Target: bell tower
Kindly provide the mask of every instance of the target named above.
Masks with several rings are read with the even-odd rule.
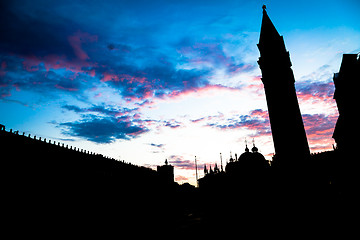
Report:
[[[272,163],[282,167],[290,166],[295,167],[309,157],[310,153],[306,135],[300,111],[294,84],[295,80],[291,67],[292,65],[290,59],[289,52],[286,50],[283,38],[278,32],[269,17],[267,13],[265,5],[263,7],[263,15],[259,42],[257,46],[260,52],[260,56],[258,63],[262,73],[262,81],[264,86],[270,121],[275,151],[274,162]]]

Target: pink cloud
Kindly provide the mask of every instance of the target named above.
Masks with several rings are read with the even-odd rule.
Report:
[[[185,89],[186,90],[174,90],[171,92],[165,95],[166,98],[175,99],[184,97],[188,96],[192,94],[195,94],[199,96],[209,93],[213,91],[235,91],[233,92],[239,91],[239,89],[231,87],[228,87],[216,84],[217,85],[208,85],[201,87]]]
[[[115,82],[124,82],[128,84],[132,84],[134,83],[138,84],[142,84],[146,83],[147,79],[148,78],[142,77],[138,77],[132,76],[128,74],[114,74],[105,72],[104,74],[103,72],[103,77],[101,80],[102,82],[106,82],[110,81]]]
[[[20,91],[20,89],[19,84],[15,83],[11,85],[14,87],[15,87],[16,91]]]
[[[5,76],[6,73],[5,69],[7,68],[7,64],[6,61],[2,61],[0,69],[0,76]]]
[[[179,175],[178,175],[176,176],[175,177],[175,181],[180,182],[184,181],[188,181],[189,179],[187,177]]]
[[[70,36],[68,36],[68,39],[69,43],[73,49],[76,56],[81,60],[85,60],[89,59],[89,57],[87,53],[82,49],[82,44],[88,42],[96,42],[98,39],[99,38],[95,35],[90,35],[89,33],[83,32],[82,33],[79,29],[74,35]]]
[[[175,155],[171,155],[168,160],[169,160],[169,163],[175,167],[181,169],[191,170],[195,170],[195,165],[194,161],[189,160],[185,160],[183,156]]]
[[[103,78],[100,80],[103,82],[113,81],[115,82],[119,81],[119,77],[115,74],[112,74],[104,72],[103,74]]]
[[[250,113],[251,116],[253,117],[257,117],[265,119],[268,119],[269,115],[268,117],[268,111],[260,109],[254,109],[256,110],[252,110]]]
[[[141,117],[141,115],[137,113],[135,114],[134,114],[133,118],[136,119],[140,119]]]
[[[39,66],[42,62],[43,61],[39,58],[33,55],[29,55],[31,56],[26,56],[26,57],[22,63],[23,67],[26,71],[31,72],[38,71],[40,66]]]
[[[249,79],[248,84],[248,85],[243,88],[243,90],[254,93],[258,96],[265,97],[265,94],[264,87],[261,80],[261,76],[256,76]]]
[[[95,77],[95,69],[92,67],[96,67],[97,65],[96,63],[92,63],[80,60],[73,60],[69,61],[65,55],[59,55],[49,54],[51,55],[46,55],[42,57],[32,55],[28,56],[23,56],[22,64],[24,69],[29,72],[39,71],[44,69],[48,72],[53,69],[53,70],[60,69],[64,69],[68,71],[73,73],[72,79],[75,79],[81,73],[89,75],[87,76]],[[85,68],[90,70],[84,70]]]
[[[61,85],[57,84],[56,83],[55,88],[63,90],[69,91],[73,92],[71,91],[77,91],[80,89],[68,87],[59,86]]]
[[[130,84],[134,83],[138,83],[143,84],[146,82],[147,78],[143,77],[136,77],[126,74],[120,74],[119,77],[120,81],[125,81]]]
[[[297,95],[299,99],[299,101],[305,101],[314,103],[317,102],[333,102],[334,84],[333,82],[324,83],[320,82],[321,83],[315,82],[301,82],[296,85],[297,89]]]
[[[91,77],[95,77],[96,73],[95,74],[95,69],[93,69],[88,72]]]
[[[332,149],[332,144],[335,142],[332,138],[333,131],[337,120],[337,115],[313,114],[312,115],[308,114],[303,114],[303,118],[305,129],[309,143],[310,149],[313,151],[328,150]]]

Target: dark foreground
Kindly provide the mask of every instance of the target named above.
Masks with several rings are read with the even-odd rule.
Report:
[[[338,158],[332,153],[338,160],[326,165],[322,164],[308,165],[304,169],[296,168],[295,172],[272,169],[257,171],[247,171],[233,175],[221,174],[197,188],[187,184],[181,185],[164,180],[153,170],[121,162],[81,150],[34,138],[1,130],[0,134],[2,183],[1,187],[2,209],[1,213],[3,234],[14,237],[79,238],[94,237],[103,239],[109,236],[136,238],[164,236],[168,238],[191,237],[209,237],[220,236],[224,239],[248,236],[286,237],[288,239],[317,236],[322,238],[338,236],[342,239],[347,239],[346,235],[358,236],[360,206],[359,193],[358,165],[352,155],[346,158]],[[349,159],[357,164],[351,166],[343,159]]]

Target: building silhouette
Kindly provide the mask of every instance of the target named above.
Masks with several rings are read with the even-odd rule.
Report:
[[[245,150],[238,158],[236,153],[234,159],[231,154],[225,166],[225,170],[224,172],[222,165],[220,169],[216,162],[213,169],[210,164],[209,171],[206,165],[204,165],[204,177],[199,179],[199,188],[207,188],[211,189],[216,182],[218,186],[221,181],[221,185],[230,185],[234,183],[238,184],[242,181],[248,180],[250,178],[255,178],[259,179],[265,176],[264,172],[270,170],[270,164],[260,152],[253,141],[253,146],[250,151],[246,142],[245,145]],[[247,181],[247,182],[248,186],[249,185],[253,184]]]
[[[337,104],[339,115],[334,131],[333,136],[336,142],[338,150],[346,152],[350,152],[358,146],[359,142],[355,136],[358,136],[359,132],[358,128],[353,126],[357,126],[358,113],[353,106],[359,106],[358,92],[360,88],[360,59],[358,54],[343,54],[343,57],[339,72],[334,74],[333,80],[335,87],[334,98]]]
[[[287,166],[294,166],[309,158],[310,154],[308,143],[301,115],[294,85],[295,80],[291,67],[291,63],[288,50],[286,50],[283,38],[278,32],[269,17],[264,6],[263,9],[263,15],[259,43],[257,45],[261,55],[258,61],[262,74],[262,81],[264,86],[269,115],[275,151],[274,164],[284,167]]]
[[[360,131],[358,127],[358,114],[356,108],[360,103],[358,96],[358,92],[360,88],[360,61],[359,54],[343,54],[342,62],[338,73],[335,73],[333,79],[335,87],[334,97],[338,108],[339,116],[334,129],[333,136],[336,143],[336,164],[335,179],[339,189],[341,189],[344,196],[352,201],[356,199],[358,200],[360,182],[359,173],[360,164],[358,154],[356,150],[360,142],[358,136],[360,135]]]
[[[147,167],[139,166],[50,140],[11,130],[7,131],[4,125],[0,124],[0,137],[1,175],[4,180],[2,186],[2,206],[6,209],[2,215],[7,223],[15,223],[16,229],[24,231],[34,231],[38,234],[48,231],[54,234],[62,233],[69,234],[75,230],[81,230],[79,224],[86,227],[86,231],[103,228],[110,233],[133,233],[140,229],[145,232],[161,226],[166,230],[171,231],[177,228],[181,222],[184,210],[189,208],[192,203],[187,200],[194,187],[187,185],[180,185],[174,182],[174,168],[166,162],[164,166],[159,166],[157,171]],[[69,226],[74,226],[74,230]]]
[[[170,184],[173,183],[174,183],[174,167],[171,165],[169,165],[167,159],[165,161],[165,165],[159,166],[157,166],[157,172],[159,176],[160,179],[165,182]]]
[[[264,6],[260,38],[258,46],[261,56],[258,62],[262,72],[262,81],[264,85],[276,155],[271,162],[267,162],[254,143],[251,151],[245,144],[245,150],[238,158],[236,154],[234,160],[231,155],[224,171],[219,170],[215,164],[215,168],[204,166],[204,177],[198,180],[204,218],[208,219],[210,226],[216,227],[220,225],[228,230],[234,228],[246,231],[254,226],[256,230],[271,226],[270,232],[275,229],[292,229],[292,233],[309,231],[308,226],[315,226],[312,230],[320,231],[324,234],[331,232],[335,229],[341,229],[344,225],[352,226],[352,218],[360,213],[359,203],[360,199],[360,178],[358,173],[360,165],[357,151],[359,131],[356,108],[359,104],[358,92],[360,88],[360,59],[358,54],[344,54],[339,73],[334,74],[335,92],[334,96],[339,110],[339,117],[335,127],[333,137],[337,144],[332,151],[310,154],[310,153],[294,85],[294,79],[289,54],[286,49],[283,38],[277,31],[267,14]],[[209,210],[214,206],[226,206],[222,212]],[[356,228],[350,227],[346,230],[357,231]],[[261,225],[260,221],[268,223]],[[323,230],[320,225],[325,226]]]

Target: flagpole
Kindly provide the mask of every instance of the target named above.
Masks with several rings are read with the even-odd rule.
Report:
[[[198,188],[198,175],[197,164],[197,160],[195,155],[195,163],[196,177],[196,184]]]

